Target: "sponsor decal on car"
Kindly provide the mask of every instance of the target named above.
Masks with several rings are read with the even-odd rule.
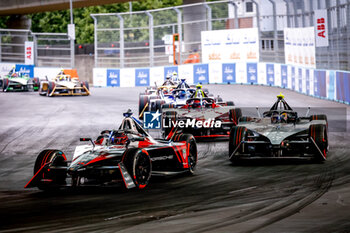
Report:
[[[144,112],[144,128],[149,129],[160,129],[161,127],[161,112],[160,114],[158,109],[156,112]]]
[[[166,128],[170,128],[174,127],[185,128],[221,128],[221,121],[219,120],[210,119],[204,120],[189,119],[183,120],[173,121],[169,119],[168,120],[164,119],[163,120],[163,127]]]

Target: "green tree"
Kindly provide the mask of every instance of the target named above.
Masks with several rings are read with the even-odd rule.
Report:
[[[76,26],[76,41],[78,44],[89,43],[93,43],[94,39],[94,23],[90,14],[95,13],[117,13],[129,11],[129,3],[119,3],[100,6],[94,6],[76,9],[73,10],[74,14],[74,22]],[[34,32],[55,32],[62,33],[67,32],[67,26],[70,22],[70,15],[69,10],[61,10],[63,11],[46,12],[29,15],[32,21],[32,26],[31,30]],[[138,11],[162,8],[167,7],[174,6],[182,4],[182,0],[144,0],[140,1],[132,2],[132,12]],[[131,17],[125,19],[125,27],[131,27],[148,26],[148,17],[134,15]],[[119,20],[111,18],[99,19],[99,27],[114,28],[119,27]],[[125,34],[126,37],[133,36],[133,40],[140,41],[148,39],[148,34],[136,29],[132,34]],[[119,40],[119,33],[115,32],[109,32],[104,34],[104,35],[99,42],[107,42],[117,40]],[[165,14],[161,19],[165,21],[174,16]],[[0,20],[0,26],[1,24],[1,18]]]

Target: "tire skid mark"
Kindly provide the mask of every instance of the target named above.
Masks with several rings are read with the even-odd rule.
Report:
[[[329,190],[330,186],[331,187],[334,176],[333,170],[328,170],[319,176],[314,184],[316,187],[312,187],[310,191],[305,195],[303,190],[298,190],[290,195],[289,195],[287,200],[282,200],[271,205],[266,205],[260,209],[256,209],[252,211],[248,210],[243,214],[230,216],[216,223],[204,225],[203,227],[197,227],[194,229],[190,229],[189,232],[198,233],[203,232],[214,231],[224,227],[230,226],[241,223],[258,218],[283,209],[292,205],[297,202],[301,202],[297,206],[276,217],[257,227],[247,232],[253,232],[264,227],[289,216],[299,211],[316,200]],[[300,195],[298,191],[301,191]]]

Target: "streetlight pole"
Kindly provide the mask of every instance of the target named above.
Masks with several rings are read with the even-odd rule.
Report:
[[[70,35],[70,46],[71,64],[71,68],[74,68],[75,64],[75,60],[74,57],[75,53],[74,40],[75,38],[72,38]],[[74,31],[75,29],[73,22],[73,13],[72,0],[70,0],[70,22],[73,28]],[[75,37],[75,31],[74,33],[74,37]]]

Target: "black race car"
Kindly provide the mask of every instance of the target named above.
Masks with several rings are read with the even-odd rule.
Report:
[[[264,112],[262,117],[255,118],[244,116],[239,119],[238,125],[232,127],[230,132],[229,147],[229,159],[234,163],[246,159],[281,159],[285,158],[292,159],[303,159],[321,161],[325,161],[328,149],[328,125],[326,115],[314,115],[302,117],[298,116],[298,113],[291,108],[284,99],[284,96],[281,94],[277,96],[277,100],[269,111]]]
[[[34,167],[34,176],[27,184],[25,188],[37,187],[43,190],[57,189],[62,186],[107,185],[113,184],[119,182],[124,182],[126,188],[144,188],[148,183],[151,175],[173,175],[181,173],[193,173],[195,167],[197,162],[197,149],[196,142],[193,136],[189,134],[176,134],[168,140],[157,140],[153,138],[142,128],[137,120],[132,115],[131,110],[124,114],[125,117],[118,130],[103,130],[100,135],[94,142],[89,138],[81,138],[80,141],[90,141],[91,144],[76,147],[72,161],[68,161],[66,156],[61,150],[45,150],[40,153],[37,158]]]

